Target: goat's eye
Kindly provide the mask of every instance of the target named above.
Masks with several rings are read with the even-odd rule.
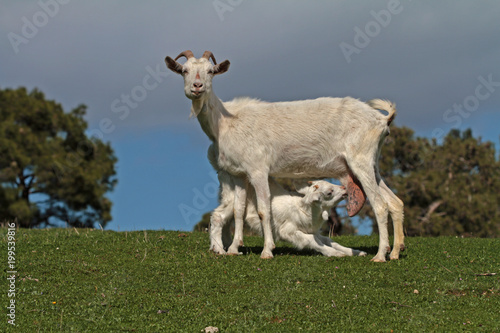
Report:
[[[187,69],[183,69],[182,72],[183,75],[188,74],[188,70]]]
[[[213,74],[214,72],[211,68],[209,71],[208,69],[208,74]]]

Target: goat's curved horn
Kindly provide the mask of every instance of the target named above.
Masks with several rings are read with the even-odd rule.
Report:
[[[181,57],[186,57],[188,59],[194,57],[194,55],[191,50],[187,50],[183,52],[182,52],[174,59],[175,61]]]
[[[210,51],[205,51],[203,55],[202,54],[202,58],[206,58],[208,60],[211,58],[215,66],[217,64],[216,59],[214,57],[212,52]]]

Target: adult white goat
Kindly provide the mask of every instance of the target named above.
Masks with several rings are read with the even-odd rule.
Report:
[[[392,103],[381,100],[372,100],[367,103],[351,98],[321,98],[301,101],[269,103],[249,98],[237,99],[223,104],[211,89],[213,76],[226,72],[230,64],[228,59],[217,65],[212,53],[207,50],[199,60],[189,51],[184,51],[174,59],[166,57],[167,68],[183,76],[185,95],[192,100],[191,115],[197,117],[204,132],[218,145],[219,153],[218,166],[240,179],[246,176],[255,190],[259,215],[262,221],[264,240],[263,258],[271,258],[274,245],[270,220],[271,210],[268,176],[294,178],[338,178],[351,194],[357,180],[373,207],[379,230],[379,249],[373,261],[384,262],[386,253],[390,250],[387,223],[389,212],[394,223],[394,246],[389,258],[398,260],[400,250],[404,248],[403,219],[403,202],[383,183],[378,170],[378,158],[381,146],[389,130],[389,126],[397,111]],[[183,56],[188,59],[183,65],[175,61]],[[385,115],[377,110],[385,110],[389,115]],[[244,222],[237,219],[236,224]],[[209,62],[210,57],[215,64]]]

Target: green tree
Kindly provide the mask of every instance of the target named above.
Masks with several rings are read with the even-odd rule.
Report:
[[[68,113],[64,112],[62,106],[54,101],[46,100],[44,94],[36,89],[29,92],[24,88],[0,90],[0,220],[17,220],[19,227],[39,227],[57,225],[63,222],[76,227],[92,227],[98,223],[104,227],[111,218],[111,201],[105,196],[107,192],[112,191],[117,182],[115,168],[116,158],[110,144],[95,138],[86,137],[87,122],[83,119],[87,108],[82,104]]]
[[[494,145],[490,142],[482,142],[480,138],[474,138],[470,130],[460,131],[453,128],[440,144],[434,139],[416,137],[411,129],[404,127],[393,127],[382,149],[379,165],[381,174],[386,182],[405,203],[405,217],[404,226],[407,235],[427,235],[431,236],[444,235],[468,235],[480,237],[495,237],[500,235],[500,194],[498,190],[500,183],[500,164]],[[373,220],[373,213],[366,207],[361,211],[361,216],[369,216]],[[374,223],[374,231],[376,231],[376,223]]]

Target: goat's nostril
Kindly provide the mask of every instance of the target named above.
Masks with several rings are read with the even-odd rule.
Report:
[[[203,87],[203,83],[193,83],[193,86],[196,88],[202,88]]]

